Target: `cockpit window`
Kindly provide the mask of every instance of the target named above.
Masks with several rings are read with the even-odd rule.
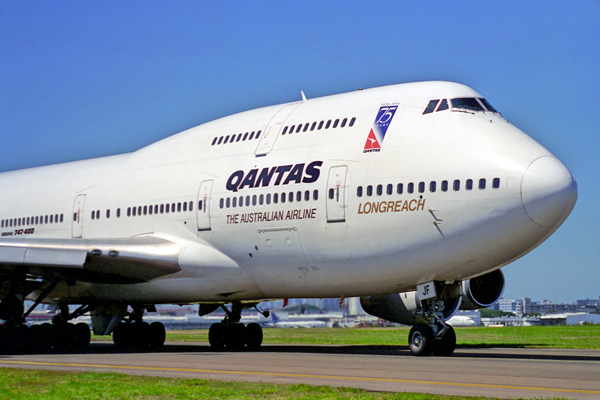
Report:
[[[424,114],[428,114],[433,112],[439,101],[439,99],[437,100],[430,100],[426,108],[423,113]]]
[[[476,98],[455,98],[451,99],[452,109],[461,109],[475,111],[485,111],[481,104],[477,100]]]
[[[498,112],[487,100],[483,98],[479,98],[479,99],[484,106],[488,111],[494,112]]]
[[[449,107],[447,99],[442,99],[442,100],[436,112],[437,112],[449,109]]]

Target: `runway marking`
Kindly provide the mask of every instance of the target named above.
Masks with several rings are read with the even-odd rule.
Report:
[[[78,367],[114,369],[135,370],[168,371],[177,372],[191,372],[202,373],[247,375],[304,378],[333,379],[338,379],[352,381],[364,381],[406,383],[417,384],[440,385],[466,387],[493,388],[504,389],[513,389],[531,391],[542,391],[571,393],[600,394],[600,391],[590,390],[535,387],[507,385],[467,383],[435,381],[413,380],[386,378],[355,377],[349,376],[323,375],[267,372],[210,370],[185,368],[153,367],[108,365],[45,362],[23,361],[10,361],[0,360],[0,364],[15,364],[28,365],[51,366]]]

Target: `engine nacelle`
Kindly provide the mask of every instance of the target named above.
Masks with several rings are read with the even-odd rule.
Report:
[[[462,282],[462,301],[460,305],[460,310],[472,310],[489,307],[498,301],[502,296],[505,286],[505,280],[502,272],[499,269],[475,278],[466,280]]]
[[[416,315],[412,313],[422,306],[416,291],[410,291],[408,292],[372,296],[360,297],[361,305],[365,311],[371,315],[390,321],[406,325],[415,325],[419,323],[429,323],[422,315]],[[446,302],[443,313],[446,320],[452,317],[459,307],[461,300],[461,296]]]

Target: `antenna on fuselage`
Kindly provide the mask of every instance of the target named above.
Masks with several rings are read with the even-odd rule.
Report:
[[[303,91],[301,91],[302,100],[303,102],[307,100],[307,99]]]

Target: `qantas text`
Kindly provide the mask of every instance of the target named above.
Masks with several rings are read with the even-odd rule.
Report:
[[[292,183],[312,183],[317,181],[320,175],[320,171],[323,161],[313,161],[307,165],[303,163],[263,168],[259,173],[259,169],[252,169],[247,174],[241,170],[232,173],[227,182],[226,189],[235,192],[246,188],[268,187],[274,180],[273,186],[285,185]]]

